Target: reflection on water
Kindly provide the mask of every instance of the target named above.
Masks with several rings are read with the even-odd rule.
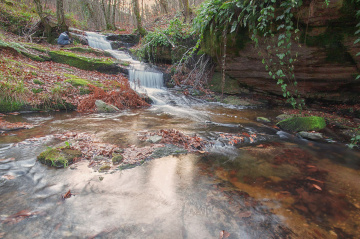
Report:
[[[272,115],[278,112],[234,109],[225,109],[218,106],[196,105],[196,117],[188,117],[192,114],[174,113],[155,106],[146,110],[134,110],[112,115],[98,114],[83,115],[74,113],[38,114],[11,116],[12,121],[25,121],[42,125],[33,129],[13,132],[9,135],[0,135],[0,202],[1,212],[0,237],[7,238],[219,238],[220,231],[224,230],[230,233],[230,238],[358,238],[360,225],[360,169],[359,154],[341,146],[303,141],[255,121],[257,115]],[[208,153],[171,156],[150,161],[141,166],[109,174],[94,172],[85,160],[77,163],[77,167],[57,170],[42,165],[36,161],[36,156],[48,146],[57,143],[48,135],[69,131],[92,133],[107,142],[126,147],[140,144],[137,133],[147,131],[154,131],[173,127],[188,134],[196,133],[214,143]],[[220,135],[228,134],[256,135],[252,138],[230,146]],[[69,190],[75,195],[65,200],[60,197]]]

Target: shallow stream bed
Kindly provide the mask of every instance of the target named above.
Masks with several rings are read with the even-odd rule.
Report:
[[[360,238],[360,154],[339,144],[333,143],[307,141],[274,128],[273,124],[260,123],[255,120],[258,115],[273,118],[280,112],[260,108],[255,109],[197,102],[189,103],[184,97],[182,105],[177,98],[175,103],[158,104],[143,110],[130,110],[115,114],[37,113],[5,117],[10,122],[26,122],[39,125],[32,129],[9,132],[0,136],[0,238],[220,238],[268,238]],[[88,166],[90,161],[82,160],[64,169],[54,169],[39,163],[35,157],[48,147],[57,143],[50,135],[67,132],[90,133],[105,142],[125,148],[135,145],[141,147],[144,143],[138,138],[141,132],[154,132],[161,129],[176,129],[188,135],[196,135],[212,143],[206,151],[175,155],[145,161],[142,165],[129,169],[101,173]],[[69,189],[73,195],[65,200],[61,198]],[[233,135],[242,135],[242,141]]]

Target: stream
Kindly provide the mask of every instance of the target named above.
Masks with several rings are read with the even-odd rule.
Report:
[[[271,124],[257,122],[255,117],[262,116],[274,119],[281,111],[262,107],[236,106],[206,102],[183,94],[175,89],[164,89],[162,79],[162,73],[132,59],[124,52],[113,50],[106,48],[119,59],[127,59],[131,64],[129,78],[153,99],[154,103],[150,108],[131,110],[110,114],[83,114],[71,112],[33,113],[6,116],[6,120],[13,122],[28,122],[39,127],[0,134],[0,238],[205,238],[239,238],[243,239],[264,238],[360,238],[360,153],[335,143],[309,141],[282,131]],[[196,135],[210,142],[206,151],[172,155],[145,161],[142,165],[129,169],[101,172],[89,167],[89,162],[84,160],[64,169],[54,169],[39,163],[35,158],[49,146],[55,145],[57,141],[52,135],[68,132],[89,133],[106,142],[125,148],[134,145],[143,146],[144,142],[139,139],[139,133],[154,132],[162,129],[176,129],[188,135]],[[65,201],[62,197],[69,189],[74,195]],[[92,37],[104,44],[100,37],[93,33]],[[104,47],[89,44],[93,47],[104,49]]]

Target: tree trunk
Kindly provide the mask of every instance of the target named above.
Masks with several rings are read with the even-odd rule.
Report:
[[[184,10],[184,22],[188,22],[186,21],[190,20],[190,13],[189,0],[182,0],[182,2]]]
[[[47,37],[47,41],[50,42],[52,42],[55,38],[52,33],[53,29],[53,27],[49,19],[44,12],[41,4],[41,0],[34,0],[34,2],[36,6],[36,11],[39,16],[41,20],[41,22],[44,27],[44,36]]]
[[[167,13],[168,15],[168,4],[167,0],[160,0],[160,4],[166,15]]]
[[[146,31],[142,26],[141,18],[140,13],[139,4],[138,0],[132,0],[133,4],[133,8],[134,14],[136,18],[137,23],[137,27],[138,31],[142,36],[146,35]]]
[[[114,30],[116,30],[116,25],[115,27],[116,18],[115,20],[116,16],[116,11],[118,4],[118,0],[114,0],[113,5],[112,13],[111,22],[112,27],[113,25]]]
[[[65,21],[65,17],[63,4],[63,0],[56,0],[56,11],[58,26],[60,31],[62,32],[68,30],[68,28]]]

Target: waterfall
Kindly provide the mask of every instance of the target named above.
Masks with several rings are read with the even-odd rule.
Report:
[[[163,87],[163,74],[161,73],[146,71],[139,71],[141,70],[131,69],[133,70],[129,70],[129,80],[135,84],[143,87],[152,88],[159,88]]]
[[[147,64],[134,60],[129,54],[123,51],[117,50],[113,50],[109,41],[107,41],[105,36],[103,35],[92,32],[87,32],[87,37],[90,47],[105,50],[111,54],[115,58],[119,60],[128,62],[130,63],[129,76],[129,81],[132,82],[135,87],[139,86],[147,88],[160,88],[164,87],[163,78],[163,73],[154,69]]]
[[[90,47],[105,50],[111,50],[112,48],[110,42],[106,40],[105,36],[92,32],[86,32],[88,41]]]

